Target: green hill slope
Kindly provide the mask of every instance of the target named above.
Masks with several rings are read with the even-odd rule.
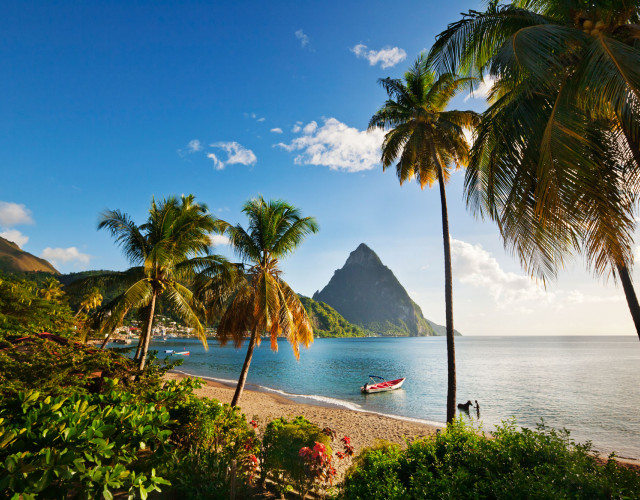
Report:
[[[368,336],[372,333],[360,327],[349,322],[333,308],[324,302],[318,302],[308,297],[300,296],[300,299],[303,304],[312,323],[314,330],[314,336],[319,337],[363,337]]]

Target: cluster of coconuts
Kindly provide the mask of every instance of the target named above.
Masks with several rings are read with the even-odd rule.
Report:
[[[583,22],[582,26],[584,33],[593,36],[598,36],[607,25],[603,21],[599,20],[594,24],[594,22],[588,19]]]

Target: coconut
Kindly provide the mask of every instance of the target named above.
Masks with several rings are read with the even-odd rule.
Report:
[[[606,26],[604,22],[600,20],[595,24],[595,28],[599,30],[601,30]]]
[[[590,30],[593,26],[593,22],[590,20],[586,20],[585,22],[584,20],[583,27],[586,29]]]

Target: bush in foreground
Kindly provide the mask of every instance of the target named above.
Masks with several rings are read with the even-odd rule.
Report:
[[[602,498],[640,498],[640,475],[620,466],[612,459],[601,466],[591,454],[590,444],[580,445],[570,439],[568,431],[556,431],[539,424],[537,430],[517,429],[514,422],[503,423],[490,439],[468,427],[461,421],[457,421],[439,434],[410,444],[404,452],[396,445],[386,445],[365,450],[361,453],[348,473],[344,483],[343,495],[345,499],[418,499],[441,498],[510,499]]]
[[[237,493],[246,494],[248,487],[252,484],[257,467],[257,455],[260,447],[253,428],[249,426],[238,408],[212,400],[191,396],[170,409],[172,419],[179,422],[171,439],[178,447],[174,456],[174,464],[170,473],[173,489],[188,499],[208,498],[215,499],[226,499],[230,497],[231,482],[234,481]]]
[[[301,449],[313,449],[318,443],[322,448],[323,455],[331,455],[331,438],[318,427],[300,415],[290,422],[283,418],[276,419],[269,423],[264,432],[261,470],[264,479],[268,478],[274,482],[278,491],[283,495],[288,491],[294,489],[303,495],[312,488],[315,478],[309,476],[308,465],[301,455]]]
[[[106,380],[108,387],[103,394],[75,394],[71,396],[45,397],[36,391],[20,392],[13,399],[3,401],[0,415],[0,489],[14,498],[62,498],[73,490],[79,498],[112,498],[112,490],[125,490],[131,495],[135,492],[145,498],[148,492],[160,489],[160,485],[169,483],[164,479],[156,475],[156,468],[169,455],[169,414],[164,408],[139,400],[132,394],[119,390],[114,381]]]

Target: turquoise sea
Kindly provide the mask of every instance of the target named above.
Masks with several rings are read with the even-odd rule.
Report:
[[[458,401],[479,400],[483,428],[490,430],[504,419],[515,417],[519,425],[533,427],[543,419],[549,426],[568,429],[578,442],[591,440],[596,449],[604,453],[615,451],[621,456],[640,458],[640,343],[637,337],[586,336],[558,337],[456,337]],[[337,406],[438,423],[445,421],[446,377],[446,343],[443,337],[412,338],[317,339],[296,361],[286,341],[280,341],[278,353],[270,351],[268,340],[255,350],[248,377],[248,388],[277,392],[300,402]],[[207,352],[197,340],[171,339],[151,344],[162,358],[164,349],[189,350],[192,355],[181,357],[185,362],[178,370],[191,374],[236,383],[246,351],[229,346],[222,347],[213,339]],[[362,395],[359,389],[371,373],[390,379],[408,377],[402,389],[388,393]]]

